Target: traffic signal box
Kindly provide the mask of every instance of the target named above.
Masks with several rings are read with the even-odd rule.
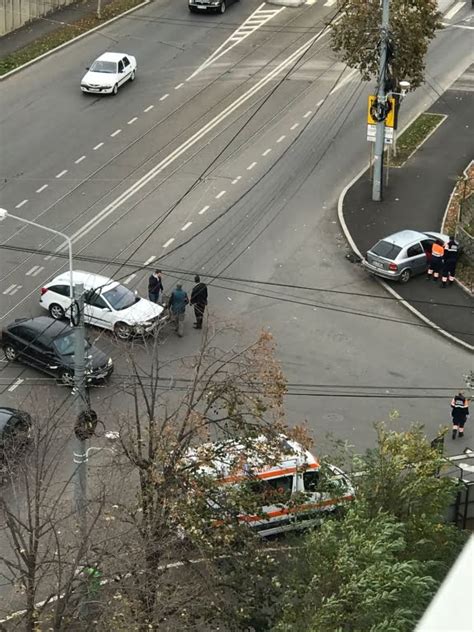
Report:
[[[390,107],[387,116],[385,120],[385,126],[391,128],[396,129],[398,121],[398,100],[394,97],[390,97],[386,100]],[[369,125],[376,125],[378,121],[372,117],[372,109],[375,104],[377,100],[377,96],[371,94],[368,98],[368,108],[367,121]]]

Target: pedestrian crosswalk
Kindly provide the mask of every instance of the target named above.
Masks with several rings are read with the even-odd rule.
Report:
[[[271,8],[266,3],[262,3],[230,36],[227,40],[225,40],[199,68],[186,80],[189,81],[232,49],[277,15],[283,11],[285,7]]]

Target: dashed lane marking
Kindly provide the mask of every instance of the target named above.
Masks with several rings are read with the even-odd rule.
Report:
[[[295,129],[299,126],[299,123],[294,123],[290,128],[291,131]]]
[[[40,266],[36,265],[29,270],[24,274],[27,276],[33,275],[31,274],[39,268],[39,267]]]
[[[18,209],[25,205],[28,201],[28,199],[25,199],[23,200],[14,207]]]
[[[266,156],[271,152],[271,148],[269,148],[265,150],[262,154],[262,156]]]
[[[172,243],[175,241],[175,238],[172,238],[168,239],[165,243],[164,245],[163,243],[163,248],[167,248]]]
[[[183,88],[184,83],[181,83],[177,85],[177,87],[176,85],[174,89],[177,90],[181,88],[182,86]]]
[[[161,98],[160,96],[160,99],[158,100],[163,101],[169,97],[169,93],[164,94]]]
[[[75,164],[78,164],[82,162],[86,157],[86,155],[83,155],[75,161]]]
[[[146,266],[153,262],[156,258],[156,256],[152,255],[154,256],[150,256],[144,263],[145,267]]]
[[[30,276],[32,276],[36,277],[38,275],[44,270],[44,266],[39,266],[37,270]]]
[[[22,285],[18,285],[9,293],[10,295],[11,296],[17,293],[23,286]]]
[[[185,231],[186,230],[191,226],[193,222],[191,221],[189,221],[183,225],[181,229],[181,231]]]
[[[115,130],[112,134],[111,132],[110,137],[114,137],[121,133],[122,130],[120,129]]]
[[[203,214],[210,208],[209,205],[204,206],[201,210],[200,210],[198,214],[201,215]]]
[[[237,176],[234,180],[233,179],[231,183],[234,184],[235,184],[243,177],[239,175],[240,176]]]
[[[286,7],[281,7],[277,9],[262,9],[267,5],[263,2],[242,24],[242,25],[233,32],[228,39],[224,41],[222,45],[217,48],[210,57],[185,80],[189,81],[201,72],[227,53],[233,48],[281,12]]]
[[[138,117],[135,116],[126,123],[129,125],[133,124],[137,119],[138,121]]]
[[[105,143],[101,142],[100,143],[96,145],[93,149],[95,151],[102,147],[104,144]]]
[[[35,193],[40,193],[46,189],[47,187],[48,189],[48,184],[45,184],[43,185],[35,191],[37,192]]]
[[[128,284],[137,276],[136,273],[132,273],[124,282],[124,284]]]
[[[55,176],[58,180],[60,178],[68,172],[68,170],[66,169],[64,169]]]
[[[324,103],[324,99],[322,99],[315,105],[318,107],[319,107]]]
[[[257,164],[257,162],[255,161],[251,163],[247,168],[247,170],[252,170]]]
[[[312,112],[312,110],[308,110],[303,116],[303,118],[309,118],[307,117],[311,116]]]
[[[279,143],[283,141],[286,137],[286,135],[283,135],[279,137],[276,142]]]
[[[11,290],[13,290],[16,286],[16,284],[12,284],[7,288],[3,292],[4,295],[10,294]]]
[[[12,284],[5,290],[3,292],[4,295],[13,295],[23,287],[22,285],[14,284]]]
[[[17,378],[17,379],[7,390],[10,392],[12,392],[25,381],[21,378]]]
[[[460,9],[464,7],[465,3],[460,1],[461,2],[458,2],[444,15],[445,19],[449,20],[453,18],[459,11]]]
[[[154,105],[151,105],[149,106],[142,111],[147,112],[148,112],[154,108]]]
[[[227,190],[221,190],[215,197],[215,199],[219,199],[223,196],[225,195],[226,191]]]

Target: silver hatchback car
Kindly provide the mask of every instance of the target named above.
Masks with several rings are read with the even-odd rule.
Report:
[[[428,267],[432,245],[435,241],[443,245],[449,240],[449,236],[434,232],[420,232],[412,230],[402,230],[379,241],[367,251],[366,257],[362,263],[365,269],[380,277],[405,283],[413,276],[423,273]]]

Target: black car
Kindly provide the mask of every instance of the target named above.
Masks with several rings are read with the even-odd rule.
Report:
[[[31,429],[31,418],[29,414],[23,411],[8,407],[0,407],[0,468],[7,465],[10,460],[14,460],[17,456],[23,452],[29,441]]]
[[[189,11],[194,12],[206,12],[208,11],[221,13],[221,14],[225,13],[227,6],[239,0],[188,0],[188,5]]]
[[[73,385],[74,369],[75,331],[68,323],[61,322],[49,317],[38,317],[31,319],[17,319],[2,330],[2,345],[7,361],[18,360],[41,370],[46,373],[59,378],[64,384]],[[108,378],[113,371],[113,364],[112,359],[86,340],[85,356],[86,360],[86,381],[91,382],[97,382]]]

